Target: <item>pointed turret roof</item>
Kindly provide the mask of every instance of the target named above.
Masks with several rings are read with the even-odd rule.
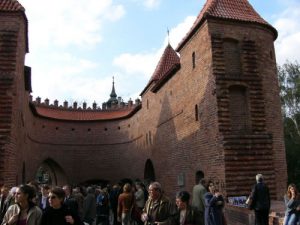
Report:
[[[29,52],[28,41],[28,22],[27,18],[25,14],[25,8],[16,0],[0,0],[0,13],[3,12],[21,12],[22,16],[24,17],[25,23],[25,29],[26,35],[25,33],[26,41],[26,50],[27,54]]]
[[[277,39],[277,30],[273,27],[260,16],[251,5],[248,0],[207,0],[203,8],[198,16],[192,27],[183,40],[181,41],[175,51],[180,51],[180,50],[196,31],[206,19],[211,18],[216,18],[228,20],[236,20],[242,22],[247,22],[259,24],[266,26],[271,29],[274,34],[274,38]]]
[[[168,44],[164,51],[163,55],[161,57],[153,74],[150,80],[145,88],[142,92],[141,95],[145,94],[144,93],[149,87],[155,81],[155,85],[152,89],[152,91],[154,91],[163,85],[165,81],[167,81],[180,67],[180,58],[170,44]]]
[[[22,11],[24,12],[25,10],[23,6],[16,0],[1,0],[0,3],[0,11]]]

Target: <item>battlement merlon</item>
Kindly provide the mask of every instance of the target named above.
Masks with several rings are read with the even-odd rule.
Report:
[[[121,97],[118,98],[118,102],[115,102],[110,105],[109,106],[106,102],[102,104],[102,108],[101,109],[95,101],[94,102],[91,107],[88,107],[86,102],[83,102],[81,107],[76,100],[71,104],[69,104],[69,102],[65,100],[61,106],[56,98],[53,102],[53,104],[51,104],[49,99],[45,98],[43,102],[41,98],[42,97],[37,97],[34,101],[31,95],[30,96],[30,102],[34,104],[33,105],[41,107],[46,107],[54,109],[55,108],[63,110],[70,110],[77,111],[75,110],[82,111],[107,111],[124,110],[128,110],[142,104],[141,100],[137,98],[134,103],[131,99],[127,102],[124,102]]]

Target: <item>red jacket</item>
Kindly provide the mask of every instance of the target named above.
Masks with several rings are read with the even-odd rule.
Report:
[[[122,213],[127,213],[132,209],[134,202],[133,194],[131,193],[123,193],[119,195],[118,202],[118,206],[117,213],[118,211],[118,216],[121,217]]]

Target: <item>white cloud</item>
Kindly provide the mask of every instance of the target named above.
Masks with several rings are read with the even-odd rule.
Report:
[[[92,46],[99,43],[102,39],[101,30],[103,21],[106,19],[113,21],[120,19],[124,15],[125,11],[122,5],[114,5],[111,0],[75,0],[77,1],[69,0],[50,0],[52,1],[44,0],[20,0],[21,4],[26,8],[26,12],[29,22],[29,29],[30,41],[33,49],[43,47],[43,48],[52,46],[67,47],[71,45],[88,47],[86,46]]]
[[[160,4],[160,0],[145,0],[144,5],[148,8],[152,8],[156,7]]]
[[[111,77],[104,74],[99,73],[99,63],[96,63],[97,58],[91,60],[79,53],[81,51],[90,56],[103,39],[103,23],[109,24],[119,20],[124,16],[125,12],[123,5],[116,4],[111,0],[50,0],[18,0],[25,7],[29,25],[29,46],[30,54],[26,54],[26,65],[32,66],[32,80],[33,94],[34,98],[39,96],[43,99],[48,98],[52,101],[58,99],[61,103],[65,100],[84,100],[91,104],[95,99],[98,103],[109,96],[111,85]]]
[[[300,14],[300,4],[295,2],[291,1],[289,7],[285,10],[279,15],[277,15],[277,18],[274,23],[274,27],[278,30],[279,36],[275,43],[277,59],[277,63],[281,65],[286,62],[286,60],[293,62],[297,60],[299,63],[300,59],[300,51],[296,50],[300,48],[300,26],[299,22]],[[287,2],[284,3],[287,4]]]
[[[61,105],[63,100],[73,100],[86,101],[91,105],[95,99],[98,104],[99,101],[104,99],[108,96],[107,93],[111,90],[101,89],[98,87],[107,87],[111,86],[111,78],[100,78],[93,74],[95,70],[99,70],[99,65],[91,61],[73,56],[68,53],[58,52],[48,56],[49,60],[53,65],[47,65],[47,62],[41,61],[37,61],[36,65],[32,69],[32,85],[34,93],[37,93],[44,99],[48,97],[52,103],[57,98],[60,102]],[[34,94],[34,98],[38,95]],[[110,79],[110,85],[108,82]]]
[[[151,9],[156,8],[160,5],[161,1],[162,0],[132,0],[133,2],[137,2],[137,3],[142,5],[148,9]]]
[[[184,21],[176,26],[176,27],[171,29],[170,32],[170,44],[173,46],[174,50],[183,38],[184,38],[191,28],[196,19],[196,17],[194,16],[187,16]],[[165,45],[167,43],[168,39],[166,39],[165,41]]]
[[[142,74],[145,78],[148,81],[152,75],[161,56],[169,41],[173,48],[175,49],[181,40],[184,38],[186,34],[192,26],[193,23],[197,17],[189,16],[183,22],[179,24],[175,27],[170,30],[170,38],[166,37],[161,48],[153,52],[142,53],[136,54],[125,53],[119,56],[114,59],[114,64],[122,69],[125,73],[130,74]]]
[[[156,61],[157,55],[156,53],[135,54],[134,54],[125,53],[115,58],[114,63],[114,65],[118,66],[123,69],[126,73],[131,74],[142,74],[145,76],[149,76],[149,75],[153,69],[154,63]]]

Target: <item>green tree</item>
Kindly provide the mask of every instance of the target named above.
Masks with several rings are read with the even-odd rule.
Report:
[[[299,188],[300,186],[300,66],[297,61],[293,63],[287,61],[286,63],[281,66],[278,66],[278,73],[280,85],[280,94],[282,105],[282,110],[284,118],[284,127],[285,143],[287,160],[288,174],[288,179],[289,183],[296,183]]]

